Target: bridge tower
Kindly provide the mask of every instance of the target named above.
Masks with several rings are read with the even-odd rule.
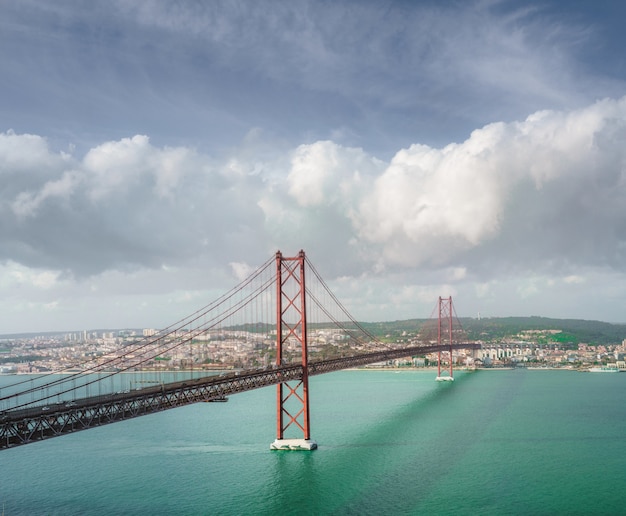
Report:
[[[452,354],[453,322],[453,313],[452,296],[445,298],[439,297],[438,302],[438,317],[437,344],[441,346],[449,343],[449,368],[448,375],[442,376],[441,371],[442,353],[441,348],[438,353],[438,370],[437,381],[454,381],[453,374]]]
[[[301,350],[302,377],[299,382],[282,382],[277,385],[277,437],[269,448],[273,450],[314,450],[318,444],[310,438],[309,395],[308,388],[308,363],[305,273],[305,253],[301,250],[297,257],[284,257],[280,251],[276,253],[276,299],[277,307],[276,366],[285,364],[285,350]],[[290,427],[303,433],[303,438],[286,438],[285,433]]]

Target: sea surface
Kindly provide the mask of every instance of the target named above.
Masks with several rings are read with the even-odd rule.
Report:
[[[434,382],[434,371],[356,370],[332,373],[310,378],[312,436],[320,447],[312,452],[269,451],[275,436],[276,392],[274,386],[235,395],[226,403],[201,403],[7,450],[0,452],[0,515],[376,515],[459,514],[483,515],[626,514],[626,373],[586,373],[556,370],[488,370],[455,373],[456,382]],[[5,386],[14,377],[0,377]]]

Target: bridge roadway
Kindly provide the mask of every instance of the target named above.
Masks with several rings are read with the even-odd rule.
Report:
[[[129,391],[77,399],[66,403],[4,411],[0,415],[0,450],[74,432],[194,403],[224,400],[228,395],[285,382],[301,380],[303,373],[302,364],[291,364],[267,369],[245,370],[169,383]],[[316,375],[417,354],[425,354],[449,349],[449,345],[428,345],[374,352],[347,357],[308,362],[309,376]],[[479,344],[466,343],[453,345],[453,349],[479,349]]]

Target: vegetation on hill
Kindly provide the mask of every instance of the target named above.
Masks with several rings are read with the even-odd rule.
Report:
[[[583,343],[595,345],[620,344],[626,337],[626,324],[614,324],[598,321],[574,319],[554,319],[535,316],[531,317],[516,317],[477,319],[462,319],[461,323],[471,339],[479,339],[481,335],[487,335],[493,339],[516,336],[524,331],[535,330],[559,330],[562,332],[549,335],[549,341],[557,343],[569,343],[576,344]]]
[[[608,323],[599,321],[572,319],[556,319],[534,316],[532,317],[510,317],[477,319],[473,318],[460,318],[459,322],[465,331],[469,340],[495,341],[507,339],[519,338],[524,335],[538,343],[549,344],[553,343],[565,346],[576,346],[581,343],[597,345],[620,344],[626,337],[626,325]],[[381,339],[397,340],[415,335],[426,320],[422,319],[411,319],[407,320],[371,323],[361,323],[364,328],[373,335]],[[546,332],[533,334],[525,333],[533,330]],[[553,329],[559,332],[548,332]]]

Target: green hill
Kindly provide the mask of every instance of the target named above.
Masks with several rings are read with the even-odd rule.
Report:
[[[460,318],[459,322],[467,334],[469,340],[481,340],[485,341],[498,340],[517,337],[528,331],[537,330],[541,331],[558,330],[560,333],[546,334],[537,334],[533,336],[535,341],[541,343],[558,343],[562,345],[576,346],[580,343],[596,345],[620,344],[626,337],[626,324],[615,324],[591,320],[569,319],[558,319],[534,316],[530,317],[477,318]],[[424,319],[410,319],[408,320],[371,323],[361,323],[364,328],[375,336],[381,339],[397,340],[406,337],[414,336],[425,321]],[[530,340],[531,335],[526,334]]]

